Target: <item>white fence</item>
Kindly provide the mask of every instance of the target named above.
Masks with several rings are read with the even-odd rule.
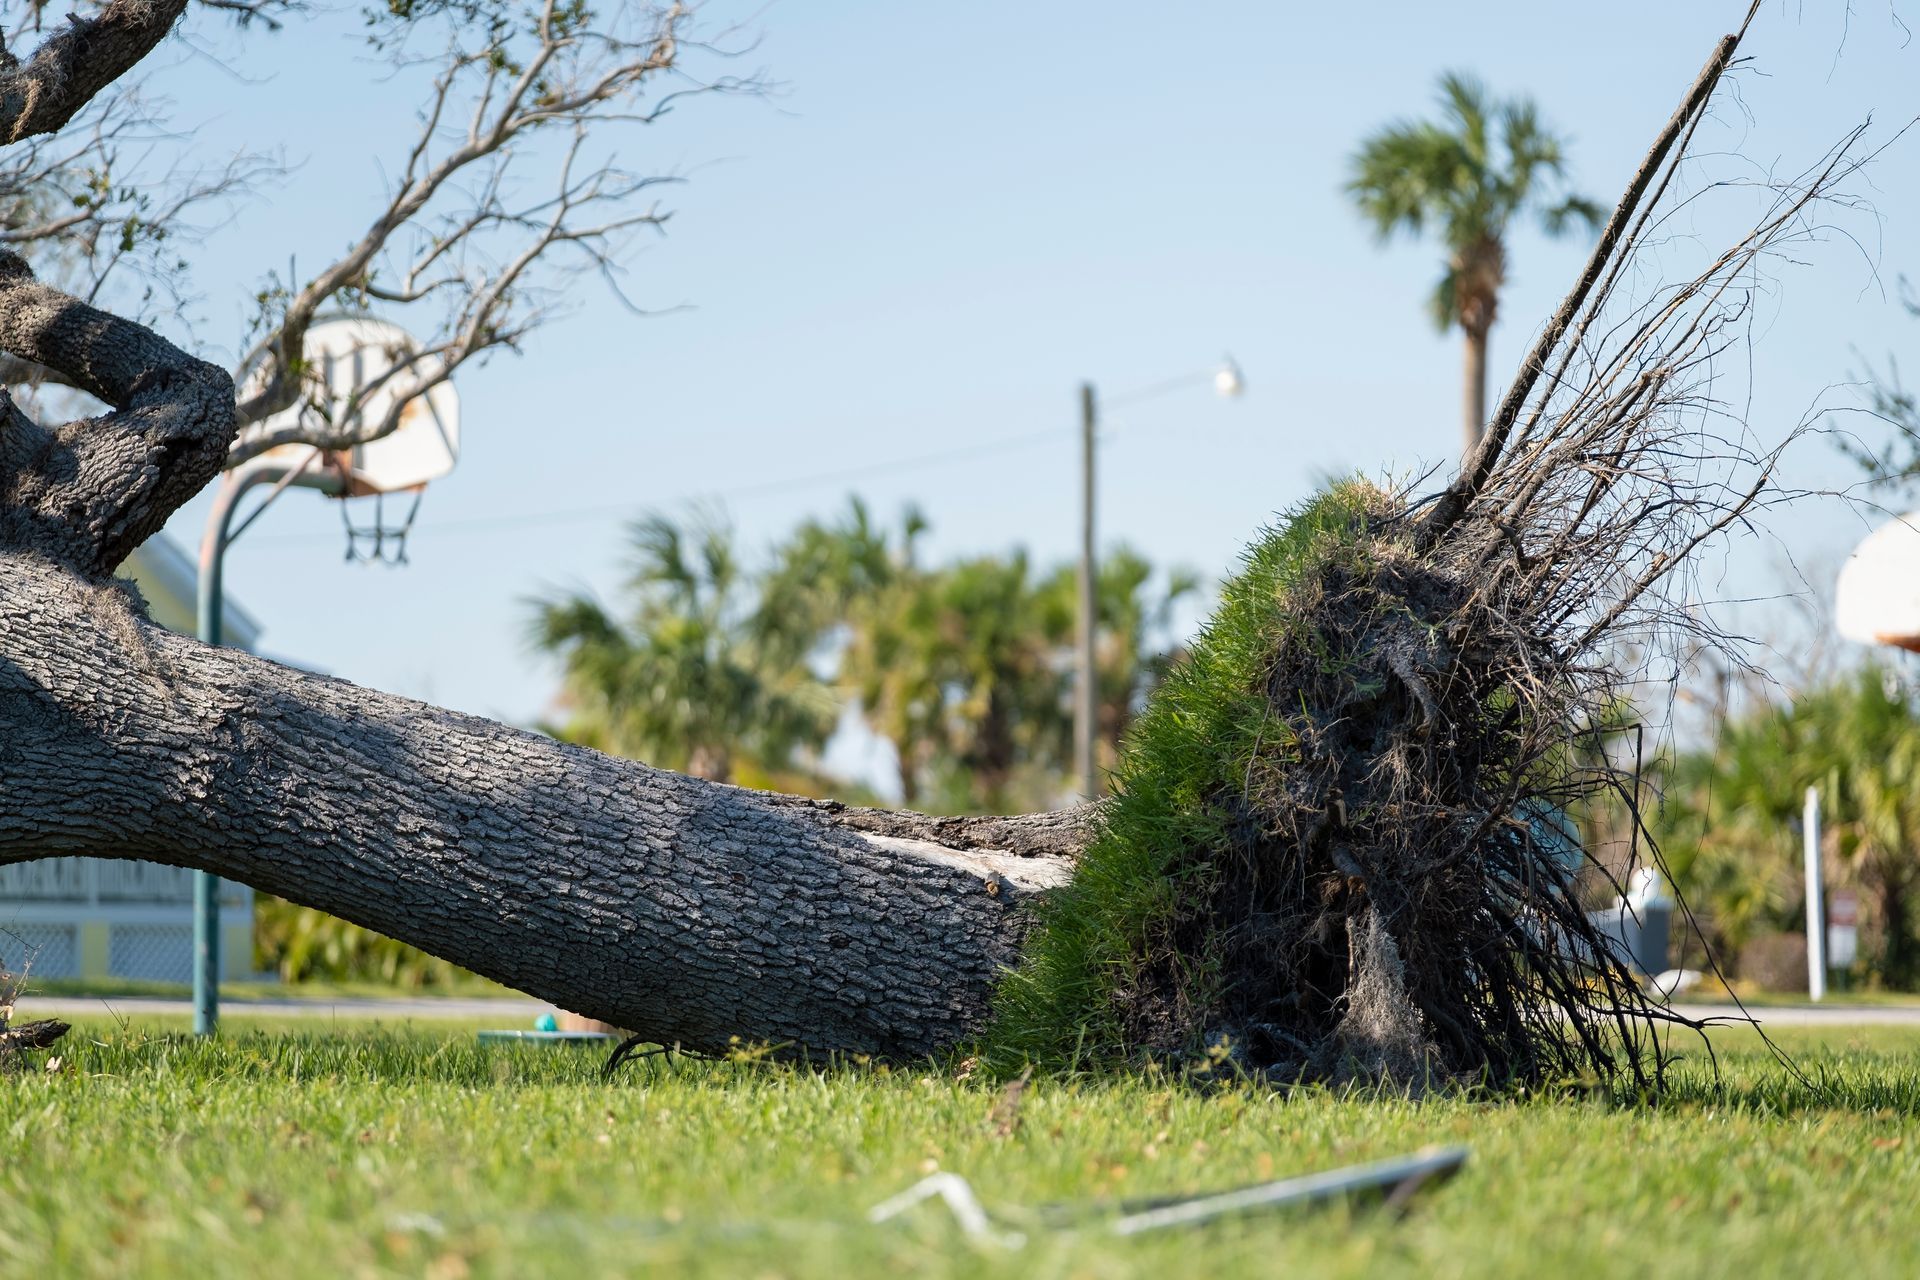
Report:
[[[113,978],[184,983],[192,979],[192,873],[184,869],[143,862],[77,857],[42,860],[0,867],[0,967],[16,972],[31,958],[31,974],[37,978]],[[242,885],[221,882],[221,954],[223,979],[243,978],[251,972],[253,893]]]

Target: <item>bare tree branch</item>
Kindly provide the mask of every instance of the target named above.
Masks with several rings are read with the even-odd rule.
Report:
[[[301,423],[242,434],[229,461],[235,466],[283,444],[300,442],[331,450],[376,440],[396,429],[406,405],[465,365],[502,349],[516,349],[523,337],[554,313],[556,280],[590,270],[611,283],[632,234],[663,226],[668,216],[646,198],[652,189],[675,178],[632,174],[616,165],[603,139],[608,125],[652,123],[686,94],[738,90],[746,81],[692,82],[679,64],[686,6],[620,8],[602,19],[547,0],[529,16],[472,13],[454,27],[390,198],[347,252],[291,291],[257,351],[262,372],[244,388],[237,415],[244,426],[258,423],[308,399]],[[339,412],[327,412],[300,355],[315,316],[332,304],[361,310],[371,303],[440,309],[421,333],[421,345]],[[550,196],[520,199],[524,170],[540,161],[539,138],[563,130],[570,135]],[[358,410],[379,392],[389,409],[364,422]],[[669,76],[675,87],[655,94],[649,86]],[[403,68],[421,61],[395,51]]]
[[[299,0],[196,0],[200,7],[231,15],[237,25],[244,28],[257,22],[269,31],[278,32],[282,27],[282,15],[302,10],[307,6]]]
[[[1628,229],[1648,188],[1663,170],[1670,172],[1669,160],[1684,154],[1685,147],[1675,148],[1706,106],[1759,8],[1759,0],[1753,0],[1739,30],[1721,39],[1646,156],[1606,224],[1584,270],[1523,361],[1519,373],[1452,485],[1444,492],[1420,528],[1419,537],[1429,542],[1443,534],[1463,513],[1487,479],[1540,376],[1588,299],[1603,270],[1611,263],[1616,271],[1629,255],[1622,252],[1623,243],[1632,242]],[[1584,322],[1573,343],[1576,347],[1585,329]]]
[[[148,102],[135,87],[100,96],[67,129],[55,135],[31,138],[0,152],[0,243],[29,259],[37,273],[90,302],[100,302],[114,276],[128,270],[145,281],[149,298],[177,311],[187,266],[178,249],[200,240],[223,221],[234,205],[282,172],[282,165],[268,157],[244,152],[213,168],[193,166],[176,157],[184,136],[169,131],[162,120],[164,105]]]
[[[667,216],[653,206],[635,206],[634,197],[664,179],[629,176],[604,166],[576,180],[573,167],[587,139],[582,126],[563,165],[554,197],[511,210],[500,202],[496,180],[473,209],[449,218],[450,226],[425,230],[419,255],[403,266],[393,287],[369,281],[359,291],[371,299],[405,304],[444,295],[452,301],[432,343],[414,352],[391,352],[392,367],[355,388],[346,405],[332,410],[315,401],[300,422],[271,431],[255,431],[236,441],[229,465],[238,465],[286,443],[306,443],[332,452],[383,438],[397,428],[410,403],[451,378],[460,366],[493,350],[512,349],[551,312],[527,282],[534,270],[612,270],[616,263],[613,246],[624,232],[662,224]],[[484,235],[503,232],[520,239],[519,250],[503,262],[474,253]],[[364,419],[360,408],[377,400],[386,406],[378,416]],[[583,220],[582,212],[604,206],[609,211],[600,221]],[[575,254],[572,264],[554,261],[562,250]]]
[[[107,314],[35,280],[24,260],[0,249],[0,351],[60,372],[70,384],[113,407],[105,415],[48,428],[29,419],[7,400],[4,434],[0,434],[0,539],[16,546],[31,546],[89,578],[108,575],[176,509],[218,473],[234,429],[231,380],[224,370],[188,355],[140,324]]]

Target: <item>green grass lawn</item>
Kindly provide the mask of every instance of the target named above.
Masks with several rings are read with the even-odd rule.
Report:
[[[1230,1088],[1206,1092],[1156,1077],[1034,1082],[1011,1129],[991,1118],[1000,1090],[949,1070],[827,1070],[685,1061],[635,1066],[603,1085],[597,1051],[479,1048],[468,1026],[327,1029],[251,1020],[214,1043],[195,1042],[171,1022],[89,1022],[67,1037],[62,1071],[0,1077],[0,1275],[372,1276],[853,1275],[1553,1275],[1604,1270],[1645,1275],[1920,1275],[1920,1033],[1903,1029],[1780,1035],[1813,1083],[1799,1084],[1746,1033],[1721,1033],[1722,1083],[1690,1061],[1670,1099],[1654,1108],[1605,1099],[1408,1101]],[[1359,1205],[1286,1212],[1128,1241],[1038,1231],[1018,1254],[969,1243],[943,1211],[928,1205],[889,1225],[865,1225],[864,1210],[936,1168],[962,1172],[1009,1222],[1043,1202],[1110,1205],[1122,1197],[1207,1191],[1441,1144],[1468,1144],[1473,1159],[1453,1182],[1429,1189],[1397,1220]]]

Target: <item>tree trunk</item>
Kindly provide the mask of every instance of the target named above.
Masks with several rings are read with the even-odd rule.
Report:
[[[733,1038],[893,1056],[923,1056],[978,1032],[997,973],[1015,961],[1036,893],[1065,881],[1082,832],[1077,815],[951,821],[844,808],[707,783],[175,636],[148,623],[126,592],[23,555],[0,557],[0,863],[66,853],[134,857],[209,871],[382,932],[565,1008],[693,1048],[723,1049]]]
[[[910,809],[918,802],[918,770],[909,751],[910,744],[903,740],[894,740],[892,744],[896,752],[897,770],[903,805]]]
[[[1488,330],[1484,328],[1466,327],[1465,332],[1463,414],[1463,458],[1469,457],[1483,434],[1486,423]]]

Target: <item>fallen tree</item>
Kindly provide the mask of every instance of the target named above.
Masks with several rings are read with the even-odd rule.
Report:
[[[48,428],[11,409],[0,447],[0,862],[74,853],[139,858],[211,871],[397,937],[507,984],[661,1041],[712,1050],[743,1040],[911,1058],[979,1040],[1046,1060],[1181,1050],[1224,1036],[1245,1066],[1280,1076],[1487,1075],[1532,1081],[1579,1068],[1657,1077],[1656,1011],[1585,921],[1562,846],[1540,835],[1550,813],[1626,785],[1622,773],[1579,747],[1623,688],[1617,640],[1689,622],[1663,588],[1702,543],[1752,511],[1778,454],[1712,431],[1706,380],[1740,313],[1741,282],[1850,163],[1842,150],[1801,182],[1781,186],[1761,225],[1690,280],[1624,301],[1616,295],[1739,37],[1722,40],[1630,185],[1573,291],[1545,328],[1462,474],[1432,499],[1355,482],[1311,506],[1259,545],[1213,624],[1136,733],[1108,809],[1011,818],[946,819],[845,808],[707,783],[178,637],[154,627],[112,569],[230,461],[238,414],[228,376],[153,334],[39,283],[17,258],[0,263],[0,351],[56,372],[112,407],[102,416]],[[101,47],[120,61],[142,26]]]
[[[119,586],[28,555],[0,556],[0,717],[5,743],[0,859],[83,853],[143,858],[215,872],[422,946],[465,967],[594,1017],[692,1047],[723,1050],[733,1037],[893,1055],[925,1054],[978,1031],[997,970],[1015,961],[1031,896],[1066,880],[1077,839],[1073,817],[954,822],[844,809],[708,783],[189,640],[151,626]]]

